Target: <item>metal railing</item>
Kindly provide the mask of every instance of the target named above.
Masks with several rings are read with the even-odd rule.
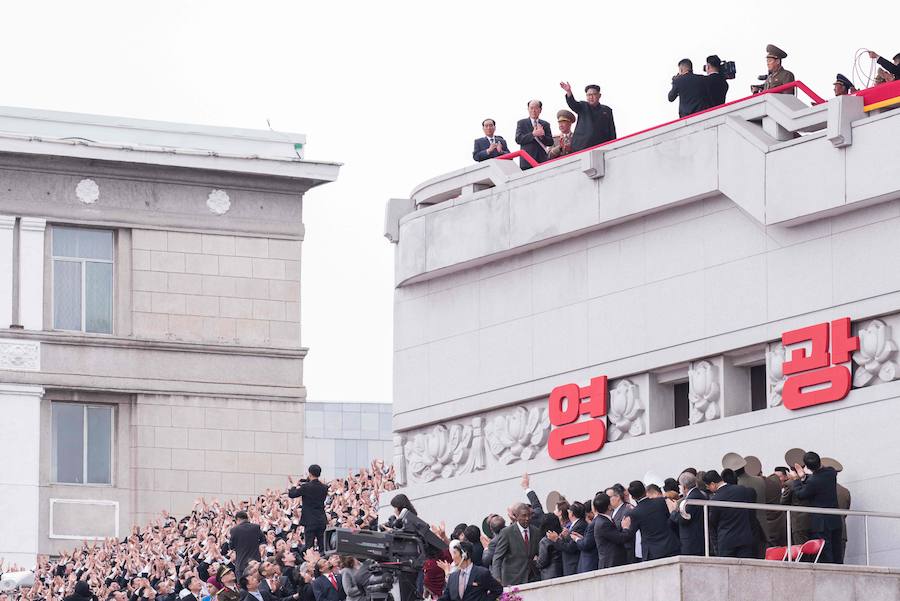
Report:
[[[870,566],[869,523],[869,517],[896,519],[900,519],[900,513],[847,510],[790,505],[781,505],[693,499],[688,499],[684,501],[685,506],[691,505],[703,507],[704,520],[705,556],[710,557],[709,516],[709,507],[717,507],[739,509],[770,511],[777,511],[786,513],[787,546],[788,550],[792,546],[791,533],[791,514],[809,514],[836,515],[844,517],[862,517],[864,521],[866,566]]]

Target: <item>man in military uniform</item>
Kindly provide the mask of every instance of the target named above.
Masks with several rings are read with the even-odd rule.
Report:
[[[576,120],[575,116],[570,110],[562,109],[557,112],[557,117],[560,133],[559,135],[553,136],[554,144],[548,151],[548,158],[555,158],[572,153],[572,141],[573,135],[572,130],[572,126]]]
[[[844,510],[849,510],[851,505],[851,496],[850,491],[839,483],[836,484],[838,504],[838,508]],[[834,557],[835,563],[843,563],[847,540],[846,516],[842,516],[842,538],[844,545],[837,557]],[[822,465],[826,467],[832,467],[839,473],[843,470],[843,466],[838,460],[831,458],[822,458]]]
[[[753,93],[769,90],[788,83],[795,81],[794,74],[782,67],[782,60],[787,57],[787,53],[774,45],[770,44],[766,46],[767,75],[765,82],[762,86],[751,86]],[[794,94],[794,89],[780,91],[779,93]]]
[[[855,87],[849,79],[842,74],[838,73],[834,82],[834,92],[835,96],[843,96],[856,91]]]

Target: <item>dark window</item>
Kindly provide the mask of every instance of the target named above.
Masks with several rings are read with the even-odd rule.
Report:
[[[689,384],[686,382],[674,385],[674,427],[677,428],[689,425],[690,421],[689,410],[690,405],[689,400]]]
[[[766,366],[764,365],[751,366],[750,371],[750,382],[751,404],[751,410],[754,411],[762,410],[767,408],[767,389]]]

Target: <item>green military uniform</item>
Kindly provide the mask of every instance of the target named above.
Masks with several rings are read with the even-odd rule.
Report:
[[[762,90],[767,90],[795,81],[795,78],[793,73],[785,69],[779,64],[775,70],[769,73]],[[787,53],[776,46],[770,44],[766,46],[767,58],[773,58],[781,60],[787,57]],[[794,94],[794,89],[787,89],[780,93]]]

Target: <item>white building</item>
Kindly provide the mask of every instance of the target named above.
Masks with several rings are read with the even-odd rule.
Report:
[[[339,164],[303,160],[303,135],[177,124],[2,107],[0,111],[0,369],[0,412],[4,423],[0,452],[4,465],[0,482],[0,557],[25,565],[33,564],[36,552],[56,554],[75,540],[120,536],[165,508],[174,514],[189,512],[197,496],[242,499],[270,486],[283,487],[287,476],[303,471],[303,348],[300,335],[300,248],[303,237],[302,200],[307,189],[337,179]]]
[[[729,451],[758,456],[769,474],[791,446],[814,450],[844,463],[840,481],[852,491],[854,509],[896,511],[900,501],[898,457],[900,301],[900,111],[864,111],[862,98],[847,96],[810,107],[792,95],[762,95],[523,172],[511,161],[486,161],[431,179],[387,206],[386,235],[396,246],[394,431],[396,465],[422,518],[474,523],[519,499],[519,478],[526,469],[542,498],[553,488],[573,499],[587,499],[613,482],[640,479],[649,471],[662,476],[676,475],[686,466],[721,469],[720,458]],[[840,356],[838,323],[832,328],[832,377],[852,374],[852,390],[832,402],[792,410],[785,407],[785,381],[783,333],[847,317],[863,348],[851,358]],[[872,563],[900,566],[900,523],[876,520],[870,526]],[[560,460],[549,456],[548,439],[579,430],[591,436],[580,454]],[[859,563],[864,555],[862,523],[850,523],[848,561]],[[551,425],[551,391],[569,383],[569,403]],[[593,416],[568,410],[590,411],[589,382],[601,376],[608,378],[608,398],[599,387]]]

